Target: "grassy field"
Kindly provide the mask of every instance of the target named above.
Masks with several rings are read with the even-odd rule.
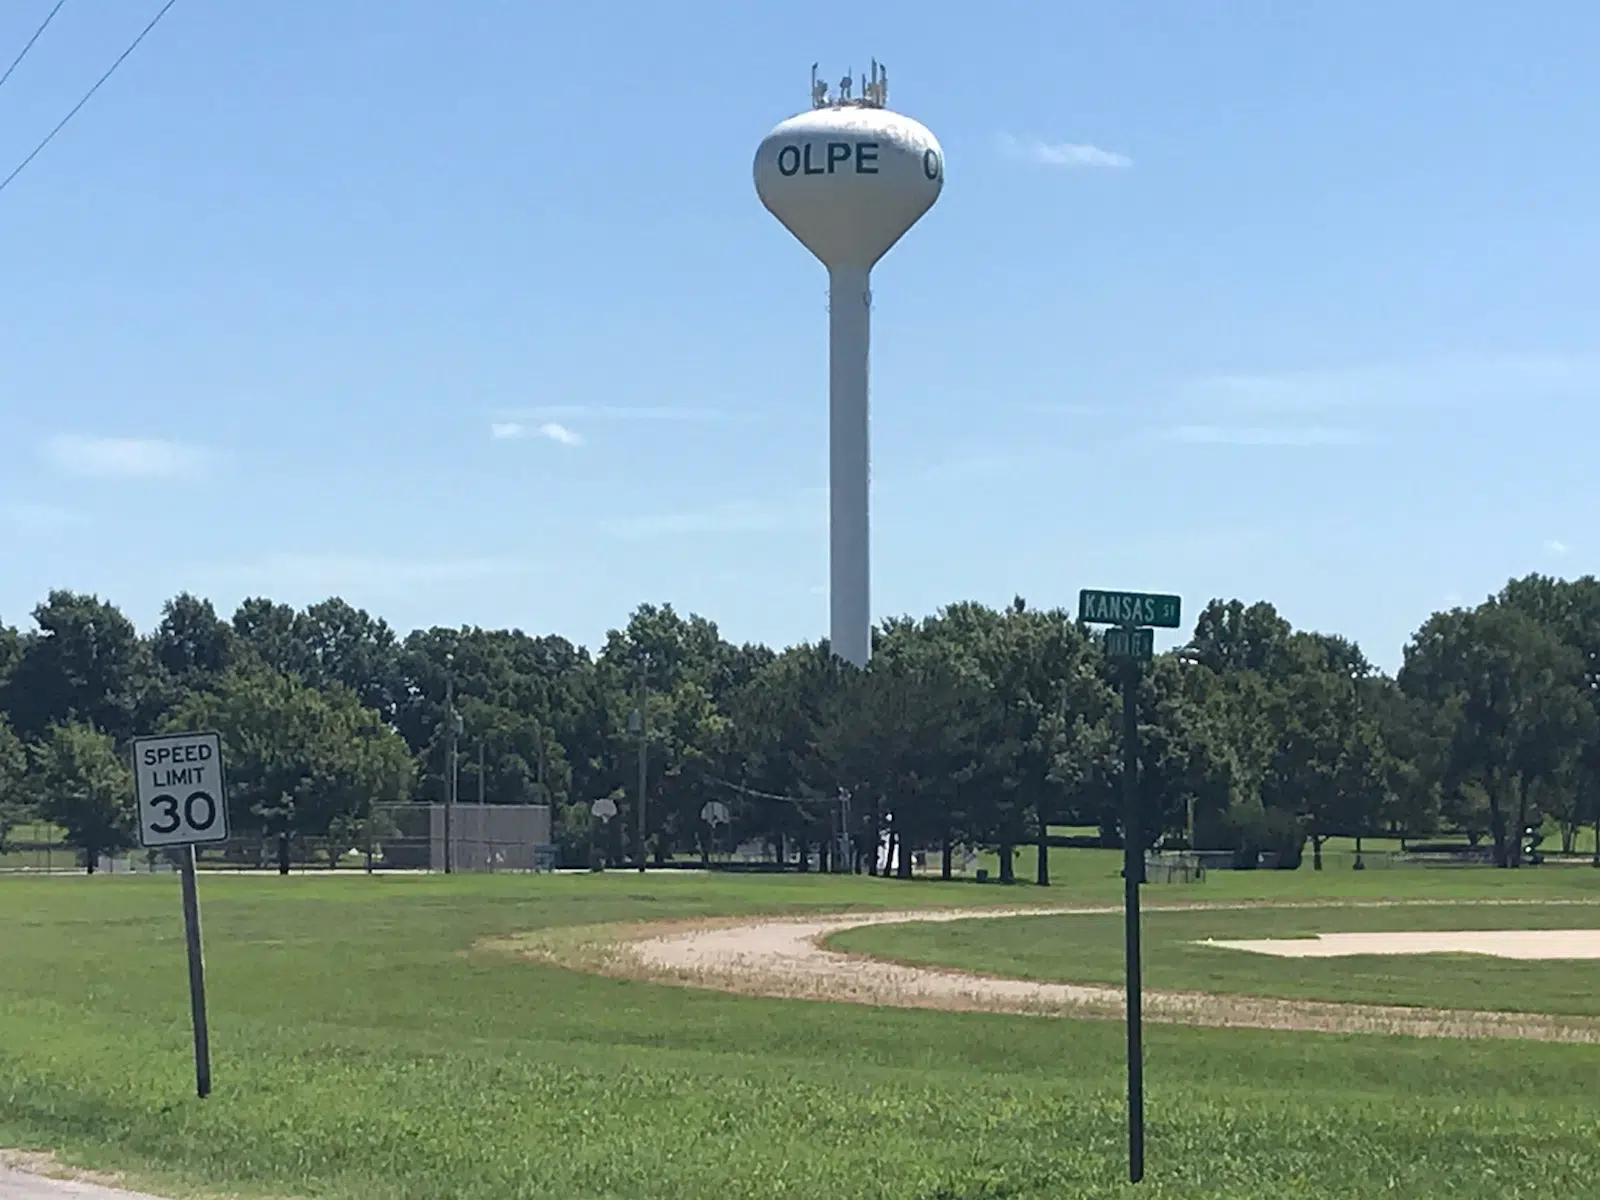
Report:
[[[1122,1032],[1119,1024],[765,1000],[582,975],[473,949],[480,940],[535,928],[693,915],[1009,902],[1115,902],[1120,884],[1103,855],[1070,860],[1051,890],[803,877],[747,879],[609,874],[598,877],[226,877],[202,879],[216,1079],[210,1101],[193,1099],[176,880],[170,878],[0,879],[0,1145],[55,1149],[74,1164],[125,1171],[133,1181],[166,1194],[345,1198],[682,1197],[956,1198],[1147,1196],[1283,1197],[1588,1197],[1600,1172],[1600,1048],[1502,1042],[1442,1042],[1153,1027],[1148,1030],[1149,1180],[1138,1192],[1123,1186]],[[1203,886],[1151,889],[1151,900],[1364,897],[1562,896],[1581,889],[1574,873],[1411,872],[1214,874]]]
[[[1205,939],[1293,938],[1333,932],[1474,929],[1600,929],[1600,881],[1568,870],[1553,882],[1568,885],[1565,905],[1461,906],[1189,912],[1149,911],[1142,924],[1144,980],[1152,988],[1359,1002],[1600,1016],[1600,960],[1522,962],[1468,955],[1382,956],[1293,960],[1200,944]],[[1058,981],[1120,983],[1124,976],[1124,925],[1121,915],[1020,917],[998,924],[986,921],[878,926],[846,931],[828,939],[832,947],[915,963],[946,965],[987,973]]]

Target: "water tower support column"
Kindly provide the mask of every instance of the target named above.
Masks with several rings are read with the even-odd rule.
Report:
[[[837,267],[830,268],[829,315],[830,350],[829,383],[830,505],[830,637],[832,653],[858,666],[865,666],[870,655],[869,430],[870,279],[868,269]]]

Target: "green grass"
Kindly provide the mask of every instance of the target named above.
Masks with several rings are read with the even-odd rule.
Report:
[[[1142,922],[1144,980],[1151,988],[1432,1007],[1600,1016],[1600,961],[1513,961],[1474,955],[1363,956],[1329,959],[1288,959],[1199,944],[1205,939],[1293,938],[1333,932],[1474,929],[1600,929],[1600,892],[1574,887],[1572,896],[1594,901],[1572,906],[1469,906],[1185,912],[1147,911]],[[1045,980],[1120,984],[1124,977],[1124,922],[1119,915],[1020,917],[997,924],[986,921],[878,926],[845,931],[828,939],[835,948],[916,963],[947,965],[987,973]]]
[[[1123,1187],[1122,1032],[1118,1024],[765,1000],[583,975],[471,950],[482,939],[535,928],[699,914],[1012,902],[1115,901],[1119,884],[1103,857],[1083,857],[1052,890],[810,878],[603,877],[207,877],[202,883],[217,1092],[206,1103],[192,1098],[177,883],[173,878],[0,879],[0,1145],[53,1148],[78,1165],[120,1170],[158,1192],[342,1198],[699,1197],[1191,1197],[1587,1197],[1600,1170],[1600,1047],[1148,1028],[1149,1182],[1136,1192]],[[1376,879],[1304,873],[1247,875],[1164,891],[1174,899],[1383,894]],[[1552,873],[1386,872],[1386,880],[1418,895],[1559,895]]]

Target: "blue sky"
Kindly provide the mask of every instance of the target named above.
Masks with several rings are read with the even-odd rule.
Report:
[[[303,604],[337,593],[395,623],[513,625],[593,643],[644,599],[705,613],[734,638],[789,643],[825,632],[825,275],[755,199],[750,159],[770,126],[806,105],[810,63],[832,78],[877,56],[890,67],[890,104],[932,127],[947,153],[944,195],[874,273],[874,612],[921,614],[956,598],[1072,605],[1083,585],[1180,591],[1191,614],[1211,595],[1271,599],[1295,625],[1344,631],[1391,668],[1407,635],[1434,608],[1480,598],[1515,573],[1587,573],[1600,553],[1600,291],[1598,5],[1551,0],[1516,6],[1485,0],[1098,4],[437,4],[413,0],[220,4],[181,0],[135,55],[0,199],[0,619],[18,623],[52,585],[102,593],[148,629],[177,590],[209,594],[224,612],[252,593]],[[0,94],[0,176],[27,152],[150,18],[158,0],[70,0]],[[0,60],[10,61],[51,3],[19,0],[0,11]]]

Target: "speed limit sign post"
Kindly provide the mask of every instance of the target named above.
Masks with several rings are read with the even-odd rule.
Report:
[[[220,736],[212,731],[137,738],[133,744],[135,788],[141,846],[174,851],[180,868],[193,1028],[197,1095],[203,1100],[211,1090],[209,1048],[202,948],[195,868],[195,844],[225,842],[228,836],[226,796]]]

